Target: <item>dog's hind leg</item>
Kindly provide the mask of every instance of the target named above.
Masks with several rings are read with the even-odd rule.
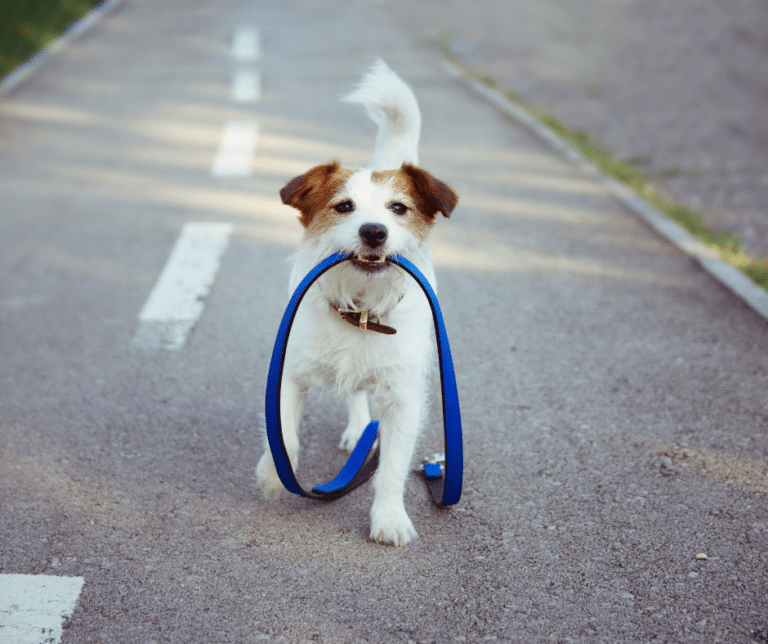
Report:
[[[349,395],[346,400],[348,412],[348,423],[346,428],[341,437],[339,448],[351,453],[371,419],[367,392],[363,390],[356,391]]]
[[[301,387],[288,377],[284,377],[281,385],[280,399],[282,438],[292,467],[295,473],[298,466],[299,442],[299,428],[307,392],[306,388]],[[284,488],[276,469],[268,441],[265,435],[265,450],[256,468],[256,475],[258,484],[262,489],[266,498],[273,499],[278,497]]]

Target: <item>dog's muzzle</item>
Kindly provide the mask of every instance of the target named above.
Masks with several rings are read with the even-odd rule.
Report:
[[[386,270],[389,266],[386,256],[369,255],[357,254],[351,261],[358,269],[370,273],[374,273]]]

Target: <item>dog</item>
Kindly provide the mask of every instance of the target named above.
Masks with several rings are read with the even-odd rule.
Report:
[[[337,161],[318,166],[289,181],[280,192],[282,202],[297,209],[304,234],[294,258],[290,282],[290,293],[316,264],[336,252],[355,256],[327,271],[307,293],[296,315],[283,369],[280,409],[284,443],[293,468],[298,468],[299,427],[308,388],[319,385],[346,399],[349,420],[338,447],[351,452],[371,418],[369,395],[374,402],[379,425],[380,460],[373,478],[374,498],[371,510],[371,540],[402,547],[418,536],[404,506],[404,488],[415,446],[426,412],[426,390],[435,355],[431,309],[419,285],[400,268],[387,261],[387,256],[402,255],[416,265],[436,291],[430,235],[440,213],[448,218],[459,200],[454,190],[417,166],[421,116],[414,92],[382,61],[377,62],[343,101],[362,105],[378,128],[372,163],[364,169],[346,169]],[[255,473],[266,498],[276,498],[283,489],[267,441]]]

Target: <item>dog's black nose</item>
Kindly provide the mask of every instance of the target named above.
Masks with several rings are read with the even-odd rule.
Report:
[[[361,226],[359,230],[359,234],[363,241],[371,248],[375,248],[385,242],[388,232],[386,227],[381,224],[368,223]]]

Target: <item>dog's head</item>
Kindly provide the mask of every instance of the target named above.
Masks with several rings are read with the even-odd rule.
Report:
[[[280,192],[283,202],[300,210],[299,220],[305,229],[292,279],[297,280],[322,259],[335,253],[353,254],[355,258],[333,268],[321,278],[320,287],[329,301],[344,308],[370,310],[373,315],[383,315],[397,305],[411,281],[405,279],[403,273],[385,260],[388,255],[403,255],[431,274],[429,234],[439,213],[449,217],[457,202],[457,197],[452,189],[423,170],[407,164],[397,170],[381,172],[368,169],[353,172],[342,168],[337,161],[314,168],[290,181]]]
[[[371,274],[386,271],[387,265],[383,260],[389,255],[398,254],[407,255],[424,243],[440,212],[448,218],[456,205],[457,197],[452,189],[422,169],[406,164],[397,170],[381,172],[368,170],[353,172],[342,168],[337,161],[311,169],[306,173],[291,180],[280,192],[283,202],[298,209],[306,238],[318,241],[323,248],[331,252],[353,253],[356,259],[352,262],[358,270]]]

